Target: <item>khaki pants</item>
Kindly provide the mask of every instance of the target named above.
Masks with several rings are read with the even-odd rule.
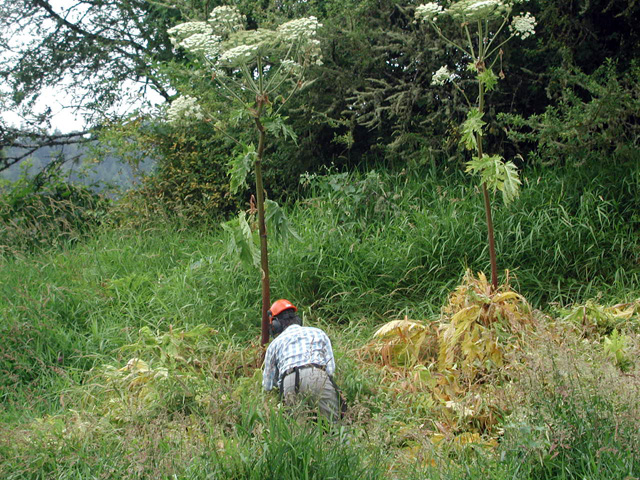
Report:
[[[337,392],[332,381],[324,370],[313,367],[303,368],[298,370],[299,380],[298,392],[296,395],[296,372],[291,373],[283,378],[282,389],[283,400],[286,405],[292,406],[303,401],[313,408],[319,410],[320,413],[331,422],[335,422],[339,419],[340,413],[340,406]]]

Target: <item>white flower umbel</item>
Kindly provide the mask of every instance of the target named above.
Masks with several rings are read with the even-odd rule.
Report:
[[[292,20],[281,25],[276,29],[281,38],[286,41],[296,41],[306,39],[310,39],[316,35],[318,28],[322,26],[314,16]]]
[[[245,30],[237,32],[230,36],[224,43],[225,49],[246,45],[258,46],[263,47],[272,46],[278,43],[278,37],[275,31],[268,29],[259,28],[254,30]]]
[[[204,34],[197,33],[188,37],[181,41],[178,45],[188,51],[195,54],[202,54],[209,58],[214,58],[218,56],[220,49],[220,37],[216,35]]]
[[[254,45],[241,45],[232,48],[224,52],[219,59],[219,64],[225,66],[232,67],[248,63],[253,58],[254,58],[259,49],[259,44]]]
[[[296,75],[300,74],[302,72],[303,68],[299,63],[289,59],[284,59],[286,60],[282,60],[281,64],[282,68],[285,72],[290,73]]]
[[[221,6],[214,8],[209,17],[209,22],[216,34],[221,35],[229,34],[240,30],[244,29],[245,17],[239,13],[239,12],[235,7],[229,6]]]
[[[305,66],[312,64],[319,65],[323,65],[322,58],[322,52],[320,46],[320,40],[313,39],[305,43],[303,42],[302,56],[301,61]]]
[[[535,32],[534,28],[536,24],[535,17],[528,12],[523,16],[517,16],[513,17],[510,29],[514,36],[524,39],[534,34]]]
[[[305,66],[312,64],[322,65],[322,55],[320,47],[320,43],[315,37],[319,28],[323,25],[313,16],[292,20],[281,25],[277,28],[276,32],[281,41],[285,44],[297,43],[301,48],[299,52],[299,62]]]
[[[167,121],[172,124],[189,123],[203,120],[205,117],[201,107],[195,98],[190,96],[181,96],[172,101],[167,111]]]
[[[443,7],[436,3],[431,2],[426,4],[419,5],[416,9],[415,14],[416,19],[424,21],[435,21],[437,16],[444,11]]]
[[[213,30],[211,26],[205,22],[187,22],[175,26],[167,31],[170,37],[172,44],[176,47],[180,46],[180,43],[189,37],[196,34],[209,35],[213,34]]]
[[[443,66],[437,70],[433,76],[431,84],[434,85],[444,85],[447,81],[451,81],[454,73],[450,71],[447,66]]]
[[[449,14],[456,19],[463,21],[486,20],[503,15],[509,9],[502,0],[462,0],[451,5],[445,12]]]

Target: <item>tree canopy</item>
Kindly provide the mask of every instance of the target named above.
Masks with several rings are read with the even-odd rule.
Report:
[[[298,136],[298,146],[278,141],[267,146],[266,167],[273,177],[265,180],[279,191],[288,180],[324,165],[358,165],[364,161],[415,162],[456,160],[461,155],[456,138],[464,112],[464,101],[455,90],[445,93],[431,87],[432,75],[444,64],[452,66],[464,61],[462,54],[447,46],[435,34],[413,20],[418,2],[367,0],[255,1],[241,0],[236,6],[247,19],[247,28],[274,25],[291,18],[314,15],[324,26],[320,37],[324,63],[317,71],[315,86],[291,101],[283,113]],[[172,46],[167,31],[176,24],[205,16],[223,1],[182,0],[169,4],[139,0],[81,0],[66,4],[42,0],[5,0],[0,4],[1,96],[2,109],[21,110],[26,122],[19,127],[0,122],[0,147],[28,143],[29,148],[57,144],[69,140],[52,133],[48,121],[51,111],[34,111],[37,100],[47,86],[69,94],[73,107],[86,116],[88,129],[98,133],[114,127],[131,135],[137,133],[120,127],[118,106],[144,101],[145,93],[151,91],[168,102],[194,78],[177,72],[191,61]],[[532,0],[527,7],[538,21],[535,35],[503,52],[505,79],[490,95],[492,108],[485,118],[497,147],[524,154],[530,139],[521,145],[497,117],[497,111],[522,116],[540,115],[566,97],[569,87],[585,105],[597,97],[578,76],[594,74],[607,61],[614,66],[609,75],[627,76],[623,83],[631,89],[639,42],[634,23],[640,7],[633,2],[594,1],[586,3],[557,0]],[[16,156],[2,159],[0,170],[22,160]],[[144,128],[155,120],[147,117],[140,125]],[[276,170],[267,165],[277,156]],[[211,102],[219,101],[212,90]],[[524,130],[539,128],[532,123]],[[628,109],[633,118],[634,105]]]

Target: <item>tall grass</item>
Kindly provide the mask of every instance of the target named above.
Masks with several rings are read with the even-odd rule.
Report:
[[[24,259],[5,257],[0,266],[0,305],[2,313],[3,368],[8,389],[47,377],[54,382],[57,367],[86,370],[98,355],[111,355],[122,344],[133,341],[139,327],[164,328],[170,325],[190,326],[205,323],[241,340],[251,336],[258,323],[259,289],[257,273],[228,254],[221,231],[183,230],[166,225],[144,229],[108,229],[84,243],[50,251]],[[368,319],[378,322],[406,314],[417,319],[435,315],[466,268],[486,271],[488,264],[482,206],[474,189],[462,175],[431,172],[343,174],[311,179],[307,198],[290,208],[290,217],[302,239],[271,244],[272,296],[293,298],[305,314],[326,322],[346,324]],[[545,309],[550,302],[571,303],[599,296],[604,300],[621,301],[638,295],[640,238],[638,232],[637,165],[601,168],[595,165],[582,169],[525,172],[522,197],[510,207],[498,206],[494,215],[500,268],[507,269],[520,292],[537,307]]]
[[[291,214],[304,240],[274,251],[273,288],[314,307],[332,319],[357,316],[393,316],[406,312],[420,317],[433,314],[466,268],[487,271],[489,264],[482,206],[477,192],[462,175],[431,172],[403,172],[399,174],[337,175],[311,180],[310,199],[296,205]],[[638,163],[615,167],[592,165],[580,169],[524,172],[524,187],[520,199],[507,208],[496,201],[495,217],[497,250],[500,269],[507,269],[521,292],[537,307],[544,308],[551,302],[568,303],[598,296],[609,299],[637,295],[640,270],[638,266]]]

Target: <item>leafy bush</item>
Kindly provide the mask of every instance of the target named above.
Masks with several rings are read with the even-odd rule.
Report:
[[[0,183],[0,255],[24,253],[47,247],[54,247],[80,239],[102,222],[107,211],[108,201],[85,186],[69,183],[63,177],[58,167],[43,171],[32,179],[24,175],[16,181]]]
[[[143,327],[139,332],[139,340],[135,343],[121,348],[137,356],[130,358],[125,367],[119,368],[112,365],[103,365],[90,372],[88,384],[90,387],[85,395],[85,408],[105,418],[123,422],[138,418],[148,418],[163,414],[172,414],[176,412],[188,412],[203,402],[208,389],[205,373],[203,369],[215,352],[212,341],[215,330],[204,325],[199,325],[189,330],[171,328],[167,333],[153,333],[149,327]]]
[[[572,323],[582,328],[584,336],[594,336],[607,335],[618,329],[623,329],[629,331],[636,331],[640,330],[640,299],[633,302],[618,304],[608,307],[599,304],[593,300],[589,300],[584,305],[574,305],[570,307],[562,309],[558,309],[558,313],[563,316],[563,321]]]
[[[139,118],[121,125],[113,125],[102,133],[102,141],[107,153],[114,153],[110,149],[134,166],[147,158],[155,159],[155,170],[142,179],[140,187],[128,192],[118,206],[115,217],[119,223],[135,223],[163,218],[167,221],[178,220],[187,225],[208,224],[219,220],[238,206],[238,197],[231,194],[229,189],[228,164],[233,157],[233,145],[219,134],[214,134],[208,125],[194,126],[190,129],[172,127]]]
[[[302,175],[300,181],[302,186],[312,198],[321,199],[330,204],[332,209],[338,214],[338,222],[365,222],[372,219],[381,220],[390,212],[394,210],[394,201],[400,197],[390,198],[386,188],[384,176],[374,170],[369,171],[361,175],[356,175],[345,172],[339,173],[329,170],[326,175],[308,174]]]
[[[516,114],[500,114],[500,118],[510,127],[508,133],[511,139],[533,145],[531,158],[547,163],[562,163],[606,156],[612,160],[618,157],[627,160],[630,151],[639,149],[640,131],[637,120],[640,109],[640,66],[635,64],[625,73],[619,75],[614,62],[608,61],[591,74],[586,74],[576,68],[554,70],[548,91],[554,103],[543,113],[524,118]]]
[[[468,435],[493,434],[500,420],[500,410],[504,400],[500,390],[505,379],[512,372],[517,361],[515,353],[522,350],[524,336],[533,329],[533,319],[530,307],[524,298],[506,284],[494,291],[482,272],[475,277],[468,270],[461,284],[451,293],[438,322],[428,325],[406,319],[391,321],[374,332],[374,340],[363,349],[368,353],[378,351],[383,364],[393,367],[404,367],[405,375],[413,376],[416,384],[424,384],[440,407],[439,412],[440,430],[449,437],[464,442]]]

